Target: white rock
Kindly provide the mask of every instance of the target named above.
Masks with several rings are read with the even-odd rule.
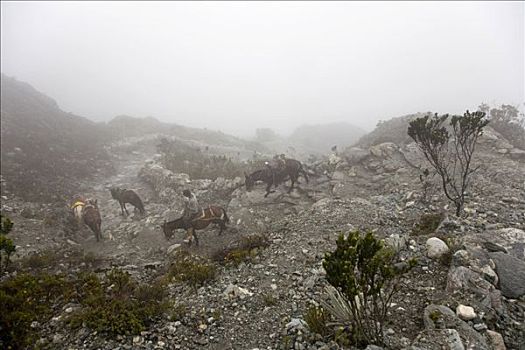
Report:
[[[181,247],[181,244],[174,244],[169,247],[168,246],[167,253],[169,255],[170,255],[176,250]]]
[[[445,242],[440,239],[436,237],[431,237],[426,241],[427,256],[431,258],[438,258],[440,257],[449,251],[449,249]]]
[[[232,284],[228,285],[224,292],[225,295],[229,297],[240,297],[241,299],[247,296],[251,296],[254,294],[253,293],[244,288],[240,287],[236,285]]]
[[[466,321],[474,319],[476,316],[476,314],[473,308],[469,306],[459,304],[456,309],[456,313],[458,317]]]

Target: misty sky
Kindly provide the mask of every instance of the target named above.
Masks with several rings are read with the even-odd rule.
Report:
[[[523,2],[368,2],[209,2],[186,3],[180,2],[117,2],[1,2],[1,72],[28,83],[56,100],[62,109],[95,120],[108,120],[117,115],[152,116],[164,121],[246,135],[258,127],[271,127],[283,133],[302,123],[350,122],[369,130],[380,120],[420,111],[459,113],[477,107],[479,103],[523,105],[525,93],[524,21],[525,9]]]

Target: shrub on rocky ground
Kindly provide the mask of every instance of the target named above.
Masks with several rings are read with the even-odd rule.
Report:
[[[16,247],[11,239],[6,236],[12,230],[13,224],[9,218],[3,217],[0,213],[0,277],[10,264],[10,258],[12,254],[16,251]]]
[[[171,263],[168,272],[165,277],[169,281],[174,280],[187,283],[192,287],[196,289],[198,287],[215,278],[216,274],[216,267],[205,259],[199,256],[184,252],[179,252]]]
[[[30,254],[16,261],[13,265],[13,270],[22,271],[38,271],[58,269],[63,268],[64,265],[74,269],[87,270],[99,266],[104,260],[91,252],[87,252],[87,253],[80,249],[54,250],[49,249]]]
[[[311,306],[307,311],[305,316],[305,320],[307,324],[309,329],[311,332],[319,334],[324,337],[330,335],[333,331],[328,324],[330,320],[330,316],[322,307],[316,306]]]
[[[53,310],[68,302],[74,295],[74,289],[71,282],[67,281],[64,276],[42,273],[34,275],[23,273],[4,281],[0,285],[0,348],[7,349],[16,349],[25,348],[34,343],[38,336],[38,323],[46,321],[53,314]]]
[[[187,174],[193,179],[210,179],[214,180],[219,177],[228,178],[234,178],[238,176],[242,176],[245,166],[240,162],[236,161],[229,157],[216,155],[208,153],[206,149],[202,150],[199,148],[189,146],[184,142],[172,140],[170,141],[164,138],[156,148],[162,155],[161,161],[165,168],[177,173],[183,173]]]
[[[370,231],[363,235],[358,231],[352,231],[346,237],[341,233],[336,242],[337,246],[335,251],[326,253],[323,263],[327,280],[332,287],[329,297],[330,302],[323,302],[323,306],[341,325],[351,327],[351,341],[358,345],[374,344],[379,345],[384,344],[383,333],[383,327],[387,320],[389,304],[394,294],[399,291],[401,278],[406,269],[395,269],[396,257],[392,249],[384,247],[382,242]],[[408,269],[414,264],[407,264]]]
[[[136,334],[145,329],[148,324],[168,310],[169,304],[166,300],[166,286],[161,282],[149,284],[140,284],[133,280],[130,274],[119,269],[115,269],[107,273],[105,281],[100,281],[96,275],[92,274],[83,275],[79,283],[79,302],[84,307],[70,317],[69,321],[72,327],[77,327],[84,325],[93,330],[100,332],[105,332],[111,335],[122,334]]]

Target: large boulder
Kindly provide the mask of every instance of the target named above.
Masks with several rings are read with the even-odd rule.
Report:
[[[434,259],[440,258],[440,257],[449,252],[449,249],[446,243],[440,239],[436,237],[430,237],[426,242],[427,256]]]
[[[391,156],[397,152],[399,148],[395,143],[391,142],[385,142],[380,144],[379,144],[372,146],[371,146],[369,150],[372,155],[377,157],[380,158],[385,158],[389,156]]]
[[[431,304],[425,308],[423,318],[426,330],[447,329],[453,329],[458,332],[466,348],[473,349],[489,349],[486,341],[484,337],[470,326],[469,324],[462,320],[450,309],[447,306]],[[459,344],[458,347],[452,347],[460,349]]]
[[[355,147],[354,147],[346,149],[343,153],[343,156],[346,160],[348,164],[352,165],[361,163],[361,162],[371,155],[370,154],[369,152],[361,148]]]
[[[496,266],[496,272],[498,276],[500,289],[502,293],[505,297],[515,299],[519,298],[525,294],[525,262],[510,255],[500,252],[496,252],[492,253],[489,253],[490,258],[493,260]]]

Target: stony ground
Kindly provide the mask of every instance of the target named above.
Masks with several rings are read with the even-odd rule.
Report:
[[[303,323],[307,310],[324,298],[326,282],[321,262],[326,251],[334,250],[337,234],[354,229],[371,230],[399,249],[401,259],[416,257],[418,264],[403,279],[401,292],[393,299],[387,323],[387,348],[442,349],[455,347],[445,340],[428,344],[428,338],[441,339],[425,318],[425,310],[432,304],[450,307],[454,312],[459,304],[474,306],[478,318],[446,329],[456,329],[465,349],[495,349],[486,333],[486,328],[502,334],[508,349],[523,349],[525,334],[525,300],[498,295],[499,305],[485,304],[485,296],[499,291],[502,285],[488,283],[480,272],[485,265],[483,242],[492,241],[516,257],[523,265],[525,240],[525,166],[523,162],[490,153],[491,145],[488,140],[481,160],[486,167],[478,174],[463,218],[455,218],[435,183],[424,203],[417,173],[388,145],[365,152],[366,157],[338,161],[329,174],[321,172],[312,164],[310,184],[303,183],[300,190],[287,194],[284,187],[264,200],[262,186],[251,192],[237,186],[240,180],[203,182],[164,173],[157,175],[145,165],[154,158],[154,148],[146,146],[132,150],[117,146],[112,149],[117,175],[79,185],[79,192],[98,200],[103,222],[103,241],[99,243],[85,226],[75,230],[67,219],[67,207],[59,208],[22,202],[14,198],[3,198],[2,209],[16,223],[11,235],[18,247],[18,258],[34,252],[52,250],[69,254],[81,251],[93,253],[101,260],[97,270],[100,274],[114,266],[121,267],[142,281],[150,281],[164,271],[172,256],[182,250],[210,258],[244,236],[259,234],[266,236],[270,244],[250,259],[239,264],[218,265],[218,277],[196,290],[178,282],[169,285],[170,298],[186,310],[177,320],[161,319],[140,335],[111,338],[84,328],[72,333],[55,322],[43,325],[43,335],[58,349],[130,349],[134,348],[197,349],[336,349],[342,347],[330,339],[313,334]],[[232,222],[230,229],[221,236],[213,228],[200,232],[200,246],[187,246],[183,241],[184,233],[179,231],[170,242],[165,240],[159,224],[177,216],[181,208],[180,189],[186,186],[192,188],[207,204],[218,203],[228,208]],[[109,193],[109,186],[132,188],[142,197],[147,212],[144,217],[135,212],[128,217],[121,216],[119,206]],[[417,236],[410,233],[423,213],[444,210],[448,213],[447,224],[435,232]],[[433,236],[442,237],[456,253],[449,261],[427,258],[426,241]],[[459,272],[461,267],[472,272],[470,281],[483,281],[477,290],[450,286],[451,273]],[[228,196],[214,196],[215,190],[221,186],[227,189]]]

